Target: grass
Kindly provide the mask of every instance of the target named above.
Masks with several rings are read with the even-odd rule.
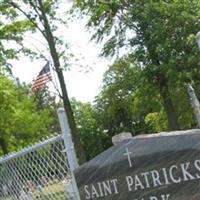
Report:
[[[55,182],[57,183],[53,183],[49,185],[42,187],[39,189],[38,189],[31,193],[32,199],[35,200],[72,200],[70,199],[66,199],[64,196],[64,183],[60,182]],[[12,200],[12,198],[10,197],[6,198],[2,199],[4,200]]]
[[[64,184],[61,182],[56,182],[58,183],[53,183],[53,184],[42,187],[38,190],[37,190],[32,194],[33,196],[33,200],[49,200],[53,199],[62,200],[66,199],[64,197]]]

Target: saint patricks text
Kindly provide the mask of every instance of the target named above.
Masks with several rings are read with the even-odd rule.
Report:
[[[123,186],[123,191],[125,187],[126,189],[127,187],[127,192],[141,191],[149,188],[154,188],[164,186],[166,185],[177,184],[184,182],[200,179],[200,160],[195,160],[191,162],[189,162],[181,163],[177,165],[172,165],[166,168],[156,169],[149,171],[143,172],[139,174],[133,174],[129,176],[125,176],[123,181],[126,187]],[[84,188],[85,195],[85,199],[88,199],[99,198],[120,193],[120,188],[122,176],[119,182],[118,177],[115,177],[115,178],[99,182],[93,184],[85,185]]]

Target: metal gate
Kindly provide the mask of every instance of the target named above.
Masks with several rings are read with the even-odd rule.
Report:
[[[15,152],[0,158],[0,200],[56,200],[70,199],[74,196],[73,188],[71,182],[71,177],[67,162],[67,155],[66,155],[63,137],[62,135],[55,135],[48,139],[35,144],[21,150],[22,151]]]

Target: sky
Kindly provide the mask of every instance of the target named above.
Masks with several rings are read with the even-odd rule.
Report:
[[[68,93],[70,98],[74,97],[78,100],[84,102],[92,102],[97,94],[99,93],[101,88],[103,75],[111,61],[104,58],[100,58],[98,55],[100,54],[100,46],[98,46],[93,42],[89,41],[91,36],[85,29],[85,22],[82,20],[76,20],[68,24],[68,27],[64,27],[61,33],[63,37],[67,38],[70,43],[70,50],[74,55],[77,59],[74,63],[72,62],[70,70],[64,72],[65,82],[67,87]],[[37,76],[39,72],[46,63],[42,60],[36,60],[30,61],[30,59],[22,56],[19,60],[12,61],[13,67],[13,75],[19,78],[21,82],[31,83]],[[36,47],[38,51],[38,49],[42,48],[42,41],[38,35],[29,35],[25,40],[29,46]],[[58,86],[58,81],[54,79],[54,81]],[[53,86],[49,84],[51,91]],[[56,76],[54,72],[53,77]]]

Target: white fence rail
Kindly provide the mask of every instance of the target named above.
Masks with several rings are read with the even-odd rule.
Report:
[[[70,199],[73,195],[73,190],[71,184],[71,178],[70,173],[68,169],[67,158],[63,139],[63,135],[57,135],[33,145],[26,148],[18,152],[15,152],[8,155],[0,158],[0,200],[63,200]]]

